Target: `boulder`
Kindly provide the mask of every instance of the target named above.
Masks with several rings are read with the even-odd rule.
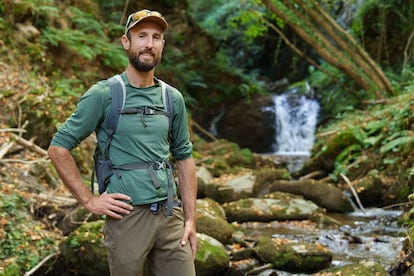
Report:
[[[390,275],[384,268],[381,264],[371,261],[365,261],[358,264],[359,263],[354,263],[338,267],[325,269],[321,271],[320,270],[321,275],[339,275],[344,276],[363,275],[367,275],[386,276]]]
[[[60,258],[64,263],[60,265],[73,273],[76,272],[86,276],[87,275],[93,276],[96,275],[109,275],[109,269],[107,261],[107,252],[103,242],[103,232],[102,232],[104,221],[100,220],[101,221],[90,222],[84,224],[69,235],[67,239],[63,240],[59,246],[61,258]]]
[[[211,198],[220,203],[238,200],[238,199],[251,197],[253,194],[253,190],[256,178],[252,172],[244,172],[243,174],[230,177],[229,176],[217,179],[211,182],[205,186],[205,193],[207,197]]]
[[[312,202],[301,198],[285,198],[281,199],[261,198],[248,198],[224,204],[223,207],[227,215],[228,221],[232,222],[234,221],[241,222],[254,221],[267,222],[275,220],[303,220],[315,216],[319,213],[324,213],[324,210]]]
[[[216,239],[224,244],[228,243],[231,238],[234,231],[232,225],[227,222],[226,217],[224,210],[218,203],[211,199],[207,198],[203,199],[197,199],[197,231],[204,234],[208,235]]]
[[[276,238],[270,238],[266,237],[261,239],[258,243],[256,250],[259,259],[264,263],[271,263],[275,269],[278,269],[294,273],[309,273],[316,272],[329,267],[333,258],[332,254],[326,248],[321,245],[317,244],[301,242],[286,239]]]
[[[220,242],[213,238],[207,235],[201,233],[197,233],[197,243],[198,249],[195,260],[196,274],[199,276],[210,276],[223,275],[228,270],[229,264],[229,257],[224,246]]]

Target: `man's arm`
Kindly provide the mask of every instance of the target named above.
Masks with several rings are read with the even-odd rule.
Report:
[[[81,204],[91,213],[101,215],[105,214],[116,219],[121,219],[123,215],[129,214],[133,207],[130,205],[122,201],[123,200],[129,201],[130,200],[129,196],[117,193],[111,194],[107,194],[105,193],[98,197],[94,196],[82,180],[78,169],[72,155],[71,155],[70,151],[62,147],[51,145],[48,150],[49,156],[59,175],[64,183],[73,195],[78,201]]]
[[[195,164],[193,158],[177,161],[177,166],[179,183],[181,200],[182,200],[183,204],[185,219],[185,231],[182,239],[181,244],[184,245],[189,241],[192,249],[193,256],[194,258],[197,250],[196,235],[196,208],[197,186],[195,171]]]

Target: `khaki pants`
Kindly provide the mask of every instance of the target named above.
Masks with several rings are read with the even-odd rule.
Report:
[[[135,206],[133,211],[122,219],[118,220],[107,218],[104,229],[105,243],[108,250],[108,260],[111,276],[132,276],[143,275],[143,269],[146,258],[150,269],[156,276],[169,276],[173,275],[188,276],[195,276],[195,269],[189,241],[184,247],[180,244],[184,229],[184,220],[182,208],[176,206],[173,210],[173,215],[170,219],[166,215],[166,209],[162,208],[157,214],[152,214],[148,206]]]

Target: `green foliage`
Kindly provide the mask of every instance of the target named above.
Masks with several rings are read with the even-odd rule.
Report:
[[[29,224],[29,216],[26,211],[29,207],[29,200],[18,193],[9,191],[5,193],[0,193],[0,220],[2,227],[0,230],[0,267],[4,269],[3,275],[21,275],[39,262],[43,258],[51,253],[56,252],[54,245],[55,241],[43,233],[43,227],[39,223]],[[4,189],[6,187],[0,187]]]
[[[414,146],[414,133],[412,130],[414,119],[413,111],[414,101],[412,90],[406,90],[407,92],[394,99],[387,106],[372,106],[368,113],[356,112],[345,117],[340,125],[335,125],[335,128],[341,129],[340,133],[336,135],[334,141],[329,143],[329,147],[324,144],[322,151],[330,150],[335,152],[335,146],[337,150],[335,157],[334,169],[331,176],[335,180],[340,173],[348,174],[349,171],[358,167],[361,162],[365,162],[368,151],[378,156],[378,160],[371,161],[382,166],[382,170],[395,170],[395,164],[401,165],[402,160],[409,160]],[[412,171],[410,163],[408,163],[409,171],[405,174],[409,175]]]
[[[314,87],[319,101],[321,105],[323,114],[328,117],[335,117],[340,118],[346,113],[362,107],[361,101],[374,97],[366,91],[360,90],[356,90],[355,86],[356,86],[355,82],[337,68],[327,63],[322,63],[321,66],[322,70],[316,70],[312,67],[309,68],[309,77],[307,78],[311,86]],[[333,80],[332,76],[334,76],[337,81]],[[344,90],[345,86],[350,90]]]
[[[62,45],[64,45],[87,60],[95,59],[101,57],[104,64],[111,67],[118,68],[126,65],[127,59],[123,50],[119,45],[112,44],[109,40],[105,31],[105,30],[116,29],[121,33],[123,29],[117,25],[110,23],[107,24],[102,21],[98,21],[93,15],[82,11],[75,7],[69,7],[67,11],[69,18],[68,18],[73,24],[70,29],[56,28],[52,26],[47,27],[43,32],[42,41],[46,44],[48,43],[56,47]]]

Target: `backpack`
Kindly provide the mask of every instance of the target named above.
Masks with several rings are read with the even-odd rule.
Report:
[[[125,85],[120,75],[116,75],[108,79],[108,83],[110,87],[112,99],[111,108],[107,121],[108,134],[106,144],[103,152],[100,150],[98,145],[97,145],[94,156],[94,167],[91,178],[91,190],[94,194],[94,188],[95,172],[100,194],[104,193],[112,175],[120,170],[148,169],[152,180],[156,188],[161,187],[155,175],[154,170],[168,167],[172,169],[173,167],[171,162],[165,163],[161,162],[151,163],[140,163],[128,164],[121,166],[114,166],[109,157],[109,150],[112,139],[116,131],[119,119],[122,114],[128,114],[141,113],[146,115],[159,114],[168,116],[169,120],[169,140],[171,145],[171,140],[172,120],[174,112],[173,95],[170,86],[161,80],[155,79],[160,83],[162,91],[162,98],[164,107],[164,111],[157,111],[146,107],[142,108],[131,108],[125,109],[126,90]],[[169,183],[168,197],[171,197],[172,190]]]

